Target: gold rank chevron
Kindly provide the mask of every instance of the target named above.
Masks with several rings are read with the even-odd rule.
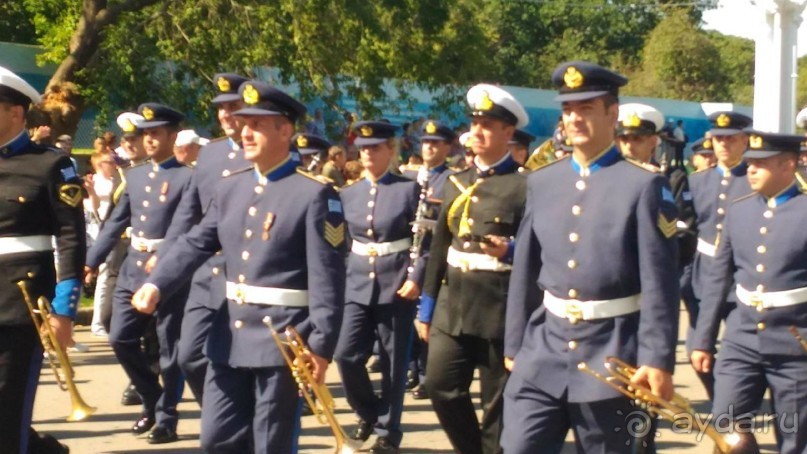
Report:
[[[335,248],[340,246],[344,242],[345,238],[345,224],[341,223],[337,226],[332,225],[329,221],[325,221],[324,228],[324,238],[331,246]]]
[[[676,217],[669,221],[663,214],[659,214],[658,221],[658,226],[663,235],[667,238],[671,238],[676,234],[677,230],[677,226],[676,225],[677,221]]]
[[[63,184],[59,189],[59,197],[61,201],[68,205],[72,207],[76,207],[82,202],[83,198],[82,189],[80,185],[74,184]]]

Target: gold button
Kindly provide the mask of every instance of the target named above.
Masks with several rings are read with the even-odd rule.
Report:
[[[256,186],[254,189],[255,193],[260,194],[262,194],[263,190],[263,187],[261,186]]]
[[[242,255],[242,259],[246,261],[247,260],[249,259],[250,253],[247,251],[243,251],[241,257]]]
[[[374,207],[375,204],[374,201],[369,201],[367,205],[367,206],[371,208]]]
[[[573,243],[575,243],[579,240],[579,236],[578,234],[573,232],[569,234],[569,241]]]
[[[471,201],[474,203],[477,203],[479,200],[478,196],[475,196],[475,195],[471,197]]]
[[[139,261],[136,261],[136,265],[139,267],[140,267],[144,264],[143,263],[141,260],[137,260]]]
[[[586,188],[586,184],[584,181],[580,180],[581,181],[577,181],[575,185],[576,188],[581,191],[585,189]]]
[[[212,267],[212,274],[214,275],[218,275],[220,273],[220,269],[218,267],[214,267],[213,269]]]
[[[243,326],[243,322],[240,320],[236,320],[234,323],[234,327],[237,329],[239,329]]]
[[[574,260],[569,260],[567,263],[568,268],[573,269],[575,269],[577,265],[576,261]]]
[[[367,229],[366,234],[367,232],[367,236],[372,236],[373,234],[373,230],[371,229]]]
[[[27,199],[23,196],[19,196],[18,199],[18,200],[20,203],[24,203],[26,200]]]
[[[757,325],[757,329],[760,331],[762,331],[766,329],[766,324],[763,322],[759,322]]]
[[[248,229],[245,232],[245,236],[247,239],[251,238],[252,234],[253,234],[252,230]]]
[[[763,245],[759,245],[757,248],[757,252],[761,254],[764,254],[766,251],[766,247]]]
[[[151,192],[151,188],[150,186],[146,186],[145,189],[145,191],[148,192],[146,193]]]
[[[773,214],[773,212],[769,210],[766,210],[763,214],[764,217],[767,218],[772,218]]]
[[[370,279],[374,279],[376,275],[374,272],[370,272],[369,275],[369,277]]]
[[[578,216],[581,214],[582,210],[580,206],[576,205],[575,204],[572,208],[572,213],[573,215]]]
[[[146,221],[147,218],[146,215],[141,215],[139,219],[141,220],[139,221]]]
[[[150,206],[149,205],[149,201],[148,200],[144,200],[143,202],[143,206],[146,207]]]
[[[252,206],[253,207],[249,207],[248,212],[249,216],[255,216],[255,215],[257,211],[256,207]]]
[[[568,292],[568,296],[573,299],[577,297],[578,295],[578,291],[575,289],[570,289]]]
[[[222,176],[225,177],[226,177],[230,175],[230,171],[225,169],[226,170],[222,171]]]
[[[474,220],[471,218],[470,217],[467,221],[467,222],[469,226],[473,226],[474,224]],[[498,222],[498,217],[494,218],[495,222]]]
[[[573,340],[568,342],[568,348],[571,350],[576,350],[578,346],[578,343],[575,341]]]
[[[760,234],[764,235],[768,233],[768,228],[766,227],[761,227],[760,230]]]
[[[760,284],[756,286],[756,291],[759,292],[764,292],[765,286],[761,284]]]
[[[717,213],[720,215],[722,215],[726,212],[725,211],[722,207],[717,209]]]
[[[27,275],[28,278],[33,278],[35,277],[35,273],[31,272],[28,272]]]
[[[495,218],[494,216],[494,222],[496,223],[500,223],[501,221],[500,217],[496,216]]]
[[[762,264],[758,264],[756,267],[756,271],[760,273],[763,273],[765,270],[765,266]]]
[[[720,195],[719,193],[719,198],[720,200],[724,200],[726,199],[726,195],[725,193],[721,193]]]
[[[238,279],[240,283],[244,283],[245,281],[245,276],[242,274],[241,273],[238,277]]]
[[[372,221],[373,217],[372,215],[367,215],[366,219],[368,220],[366,221]]]

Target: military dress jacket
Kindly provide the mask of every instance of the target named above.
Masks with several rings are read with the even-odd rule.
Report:
[[[215,196],[202,221],[189,232],[179,237],[168,255],[162,258],[148,280],[166,294],[212,255],[221,250],[225,260],[225,275],[228,283],[265,288],[307,291],[307,307],[276,304],[254,304],[231,297],[218,313],[211,326],[207,344],[207,356],[212,361],[234,367],[274,367],[286,365],[263,320],[269,316],[278,330],[290,325],[296,327],[315,354],[331,359],[337,342],[343,309],[345,269],[344,258],[344,217],[341,203],[335,189],[295,169],[298,164],[289,158],[265,175],[259,175],[252,167],[233,173],[218,184]]]
[[[525,216],[518,234],[507,305],[505,356],[515,359],[514,373],[558,399],[566,393],[569,402],[588,402],[618,397],[618,393],[577,369],[581,361],[603,373],[605,357],[615,356],[631,364],[646,365],[673,372],[678,329],[679,297],[677,262],[676,211],[673,195],[664,176],[625,160],[614,146],[584,166],[567,156],[528,175]],[[603,301],[639,295],[639,311],[620,316],[576,321],[553,314],[544,305],[545,291],[557,298],[576,300],[583,306],[588,301]]]

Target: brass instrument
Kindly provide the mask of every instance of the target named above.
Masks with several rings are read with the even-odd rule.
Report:
[[[336,419],[334,411],[334,400],[327,386],[316,382],[309,366],[305,360],[308,350],[304,341],[296,329],[290,326],[285,328],[283,334],[283,340],[272,324],[271,318],[267,316],[263,320],[264,324],[268,326],[274,339],[278,346],[298,385],[299,390],[319,422],[330,426],[336,440],[336,454],[353,454],[358,452],[361,447],[360,442],[349,439]]]
[[[807,351],[807,340],[804,339],[801,335],[796,326],[790,326],[789,330],[790,332],[796,339],[800,344],[805,351]]]
[[[605,366],[611,375],[607,377],[592,369],[585,363],[578,363],[578,369],[591,375],[595,378],[616,390],[644,408],[653,416],[658,416],[675,424],[679,424],[682,415],[688,415],[686,421],[694,425],[698,432],[707,435],[715,444],[714,452],[722,454],[759,454],[759,449],[753,435],[741,433],[720,434],[716,428],[707,422],[702,421],[686,398],[676,393],[671,400],[665,400],[653,394],[650,389],[632,384],[631,380],[637,369],[615,357],[607,357]]]
[[[53,329],[48,322],[51,312],[51,306],[45,297],[39,297],[36,308],[31,299],[26,281],[20,280],[17,284],[21,291],[44,350],[47,355],[48,361],[60,389],[68,392],[71,400],[71,412],[67,418],[68,422],[82,421],[94,413],[97,409],[85,403],[80,395],[73,379],[74,373],[68,356],[59,342]],[[54,361],[54,357],[59,361]]]

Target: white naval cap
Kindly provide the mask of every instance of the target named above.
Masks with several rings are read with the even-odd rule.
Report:
[[[618,135],[634,134],[639,135],[650,135],[658,133],[664,127],[665,119],[664,115],[652,106],[638,103],[627,103],[619,106],[618,128]]]
[[[198,144],[201,146],[205,146],[209,143],[208,139],[200,137],[193,129],[180,130],[177,136],[175,143],[176,146],[183,146],[188,145],[193,143]]]
[[[470,148],[471,144],[470,141],[471,137],[471,133],[470,132],[466,132],[460,135],[458,140],[461,146],[462,146],[466,148]]]
[[[22,105],[24,97],[28,99],[30,103],[38,104],[41,100],[41,95],[28,83],[16,74],[4,67],[0,67],[0,99]]]
[[[471,110],[470,116],[475,117],[481,117],[485,116],[499,119],[513,125],[519,129],[524,128],[529,122],[529,118],[527,113],[523,106],[507,91],[499,87],[488,84],[479,84],[472,87],[467,94],[467,101]]]
[[[805,107],[805,108],[798,112],[797,116],[796,117],[796,125],[801,128],[806,129],[807,129],[807,107]]]
[[[132,134],[136,132],[140,124],[145,121],[144,117],[136,113],[132,112],[124,112],[117,117],[116,122],[122,131],[126,134]]]

